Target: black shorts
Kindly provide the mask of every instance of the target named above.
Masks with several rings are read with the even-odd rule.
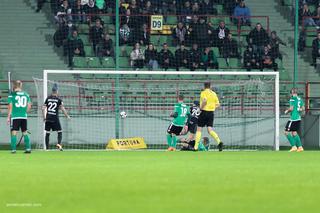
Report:
[[[209,127],[213,127],[214,116],[214,112],[212,111],[201,111],[201,112],[198,119],[198,126],[201,127],[205,127],[205,126]]]
[[[298,131],[299,131],[300,127],[301,120],[300,122],[300,120],[298,121],[288,121],[285,127],[285,131],[289,132]]]
[[[188,126],[188,131],[193,134],[196,134],[197,128],[198,125],[196,125],[198,124],[192,121],[189,121]]]
[[[22,132],[26,132],[27,130],[27,119],[13,119],[11,122],[11,131],[19,131],[21,129]]]
[[[181,151],[194,151],[195,141],[193,140],[187,143],[183,143],[185,144],[181,147]]]
[[[183,127],[177,126],[175,126],[175,125],[171,123],[167,130],[167,133],[171,134],[180,135],[180,134],[183,129]]]
[[[56,121],[46,121],[45,124],[45,131],[62,131],[61,124],[60,126],[60,121],[58,120]]]

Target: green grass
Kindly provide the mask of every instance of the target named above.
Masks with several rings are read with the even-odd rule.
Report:
[[[283,152],[210,152],[206,153],[180,152],[107,152],[34,152],[30,155],[24,155],[21,151],[14,156],[5,151],[0,151],[0,212],[108,212],[112,213],[177,212],[247,212],[317,212],[320,193],[320,152],[293,153]],[[6,207],[16,203],[20,205],[26,203],[41,204],[37,207]]]

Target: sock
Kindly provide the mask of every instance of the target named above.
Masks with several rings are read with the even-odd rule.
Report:
[[[297,135],[293,137],[293,141],[294,139],[295,144],[297,147],[301,147],[302,145],[301,140],[298,134]]]
[[[11,149],[12,151],[16,151],[16,147],[17,137],[16,135],[11,135]]]
[[[167,142],[169,147],[171,147],[172,142],[172,138],[170,134],[167,134]]]
[[[197,131],[196,133],[195,142],[194,149],[197,150],[198,150],[199,143],[201,139],[201,131]]]
[[[62,140],[62,132],[58,132],[58,144],[62,145],[61,144]]]
[[[26,134],[25,136],[24,134],[24,138],[25,148],[27,150],[31,150],[31,145],[29,137],[30,136]]]
[[[172,147],[175,148],[176,148],[177,140],[177,138],[175,134],[173,137],[172,135]]]
[[[289,135],[288,133],[287,138],[289,142],[292,147],[295,146],[295,142],[293,137],[290,133]]]
[[[217,143],[218,144],[222,143],[221,142],[220,138],[219,137],[215,131],[211,130],[210,130],[209,134],[213,137],[211,138],[215,138],[214,139]]]
[[[50,133],[46,133],[45,138],[46,149],[49,149],[49,143]]]

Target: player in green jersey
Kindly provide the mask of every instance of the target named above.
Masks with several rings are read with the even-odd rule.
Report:
[[[184,97],[183,95],[179,95],[178,97],[178,101],[179,102],[174,105],[174,112],[170,114],[170,117],[173,117],[173,120],[169,126],[167,130],[167,136],[168,150],[171,151],[175,151],[177,142],[177,135],[180,135],[181,132],[186,123],[187,119],[190,115],[190,110],[188,106],[184,103],[183,104]]]
[[[290,152],[301,152],[304,150],[303,149],[300,138],[298,134],[298,132],[300,128],[301,118],[301,114],[304,110],[304,103],[302,99],[298,96],[298,92],[296,88],[291,89],[291,95],[292,95],[289,102],[290,106],[285,112],[285,114],[289,113],[290,111],[290,119],[287,123],[285,129],[285,134],[291,146]]]
[[[22,82],[20,81],[15,81],[13,85],[13,90],[8,97],[8,112],[7,123],[11,125],[11,151],[12,153],[16,153],[17,130],[18,131],[21,129],[24,138],[25,146],[25,153],[31,153],[31,146],[29,137],[27,133],[27,113],[30,111],[31,107],[31,101],[29,96],[26,92],[22,91]]]
[[[181,146],[181,151],[194,151],[195,140],[191,140],[190,142],[189,138],[182,138],[178,141],[181,143],[182,147]],[[198,151],[209,151],[210,142],[208,137],[203,137],[202,141],[200,140],[198,148]]]

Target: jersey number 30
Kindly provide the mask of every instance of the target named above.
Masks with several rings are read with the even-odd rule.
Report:
[[[27,106],[27,97],[23,96],[16,96],[15,99],[17,102],[15,103],[15,107],[19,108],[21,107],[23,108]]]

